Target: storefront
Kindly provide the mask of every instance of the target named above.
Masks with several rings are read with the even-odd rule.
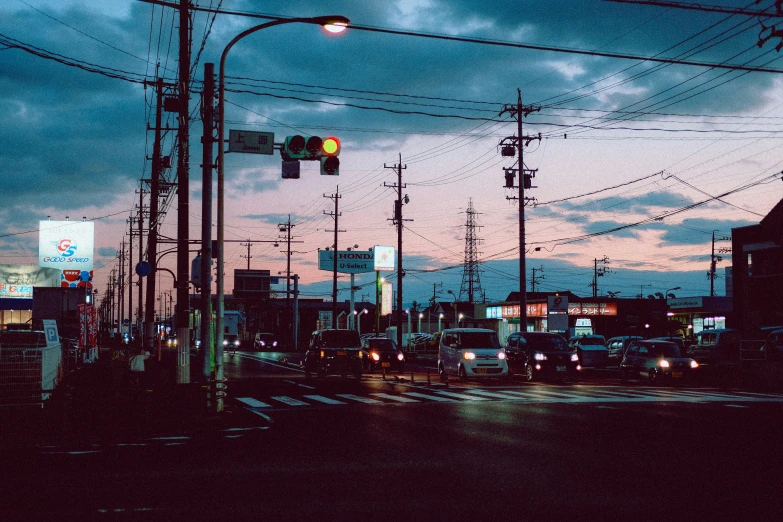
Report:
[[[732,309],[732,298],[720,296],[705,296],[698,297],[668,298],[667,303],[668,309],[667,313],[668,323],[671,335],[678,335],[689,338],[706,329],[718,329],[731,327]]]

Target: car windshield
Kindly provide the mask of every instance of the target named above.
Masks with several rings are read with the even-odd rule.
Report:
[[[396,351],[396,343],[389,339],[380,338],[376,339],[369,339],[367,342],[369,348],[380,351]]]
[[[260,334],[257,336],[257,340],[262,343],[266,344],[270,344],[274,343],[275,339],[273,335],[271,334]]]
[[[488,348],[495,349],[500,348],[497,336],[494,332],[461,332],[459,335],[460,348],[471,348],[475,349],[480,348]]]
[[[573,351],[573,348],[569,347],[565,339],[558,335],[534,335],[528,334],[527,336],[521,339],[521,346],[525,346],[529,349],[544,351]]]
[[[674,344],[667,344],[663,345],[655,345],[651,351],[655,358],[660,358],[662,357],[667,358],[675,358],[680,357],[680,352],[679,347]]]
[[[584,345],[604,345],[604,341],[603,338],[599,337],[585,337],[583,338],[579,338],[578,340],[579,344]]]
[[[360,338],[358,332],[351,330],[328,330],[322,332],[322,341],[321,346],[327,348],[360,347]]]

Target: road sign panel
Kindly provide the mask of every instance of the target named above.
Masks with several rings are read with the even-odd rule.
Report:
[[[229,130],[229,152],[251,153],[272,155],[274,152],[274,133],[266,132],[259,132],[239,130]]]

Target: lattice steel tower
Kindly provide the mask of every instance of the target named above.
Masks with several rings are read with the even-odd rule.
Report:
[[[464,302],[473,303],[477,302],[476,297],[483,294],[480,281],[480,270],[479,266],[477,246],[482,240],[476,238],[476,228],[482,228],[476,224],[476,216],[478,214],[474,209],[472,203],[472,199],[470,199],[467,211],[464,264],[462,281],[459,296],[459,301]]]

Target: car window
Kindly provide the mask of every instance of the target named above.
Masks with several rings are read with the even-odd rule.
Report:
[[[639,351],[639,345],[635,343],[633,343],[629,346],[628,350],[628,354],[631,355],[637,355]]]
[[[497,336],[494,332],[461,332],[459,335],[460,348],[500,348]]]
[[[649,355],[647,347],[642,346],[641,348],[640,346],[638,352],[640,356],[647,356]]]
[[[351,330],[327,330],[320,333],[320,346],[328,348],[360,347],[360,340],[358,332]]]
[[[367,344],[370,349],[374,349],[382,351],[396,351],[396,344],[393,340],[389,339],[379,338],[367,339]]]
[[[524,340],[526,342],[525,349],[545,351],[566,351],[570,352],[574,350],[572,349],[561,336],[555,334],[535,333],[531,334],[528,334]]]
[[[671,344],[657,344],[652,346],[652,355],[656,357],[675,358],[680,357],[680,351],[678,346]]]

